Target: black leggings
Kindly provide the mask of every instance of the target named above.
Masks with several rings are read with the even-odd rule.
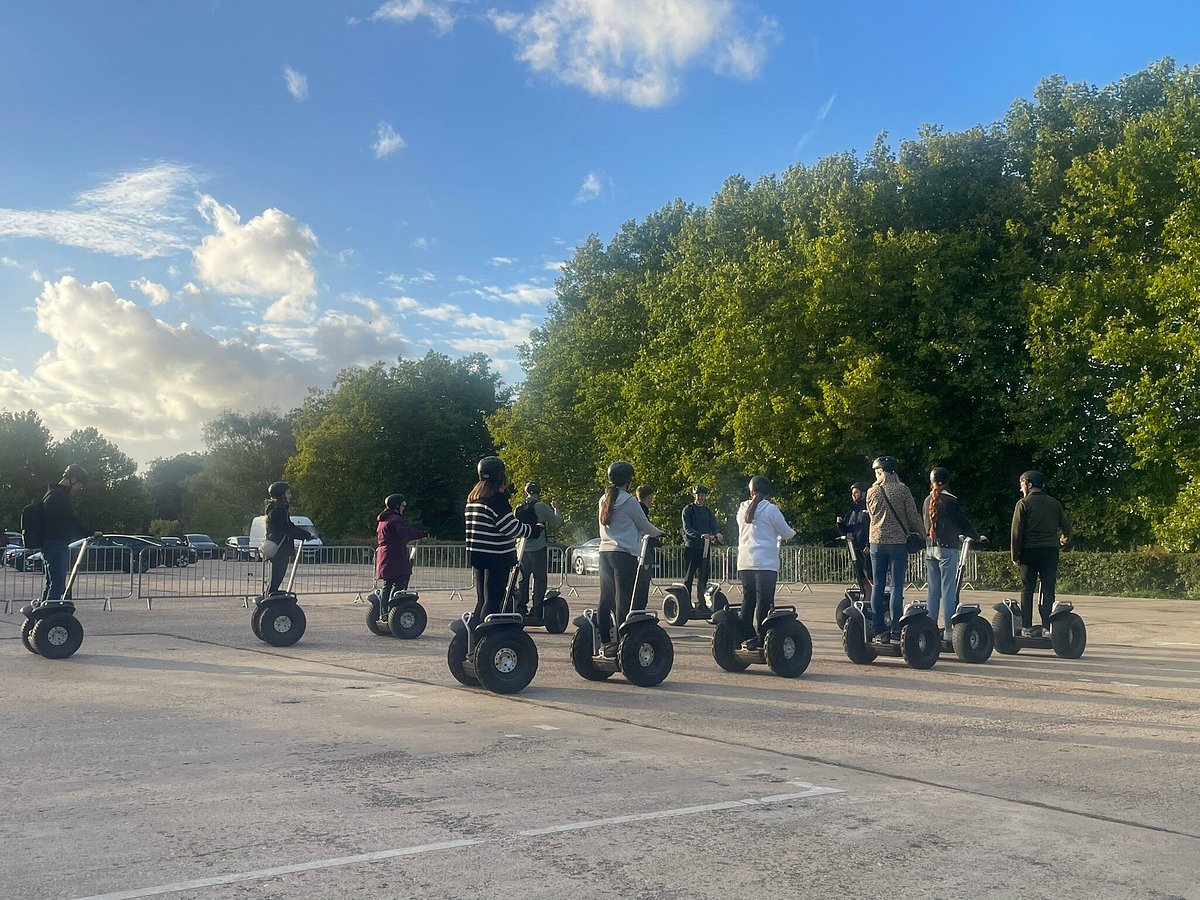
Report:
[[[710,567],[711,561],[709,556],[704,555],[704,547],[685,547],[684,555],[686,565],[684,579],[684,584],[691,599],[693,579],[698,577],[699,583],[697,593],[697,599],[702,598],[708,586],[710,575]]]
[[[388,605],[393,594],[398,593],[406,592],[411,577],[411,573],[406,573],[394,579],[384,579],[381,590],[381,594],[384,608]]]
[[[271,565],[271,572],[269,586],[267,592],[268,595],[279,591],[291,560],[291,555],[287,553],[284,547],[281,547],[270,561]]]
[[[613,640],[614,626],[626,619],[634,592],[638,567],[636,558],[625,551],[602,551],[599,555],[600,590],[599,609],[599,625],[602,641],[607,642]]]
[[[509,566],[473,567],[474,583],[477,599],[472,621],[474,625],[480,624],[486,616],[500,611],[504,601],[508,577],[511,570]]]
[[[1024,549],[1021,553],[1021,560],[1019,567],[1022,583],[1021,600],[1023,627],[1032,627],[1033,596],[1040,578],[1042,594],[1039,612],[1043,626],[1049,626],[1050,613],[1055,601],[1055,589],[1059,556],[1059,549],[1054,547]]]
[[[778,572],[773,570],[741,570],[739,574],[743,596],[741,618],[743,625],[752,625],[757,634],[763,621],[773,608],[778,576]]]

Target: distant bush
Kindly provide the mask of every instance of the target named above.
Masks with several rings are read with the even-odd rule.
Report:
[[[1057,585],[1058,593],[1109,596],[1125,596],[1200,599],[1200,554],[1172,554],[1153,549],[1142,551],[1114,553],[1090,552],[1065,552],[1061,555]],[[1019,573],[1007,552],[984,552],[979,554],[979,574],[973,585],[978,589],[1015,592],[1020,589]]]

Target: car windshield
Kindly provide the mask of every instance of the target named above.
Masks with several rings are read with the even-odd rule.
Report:
[[[192,542],[212,543],[212,539],[206,534],[188,534],[187,538]]]

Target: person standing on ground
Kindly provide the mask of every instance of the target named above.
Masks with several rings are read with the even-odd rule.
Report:
[[[385,508],[377,515],[377,533],[376,578],[382,580],[380,612],[387,610],[393,593],[406,591],[411,578],[412,566],[408,545],[409,541],[418,540],[427,536],[428,532],[409,526],[404,516],[407,502],[403,495],[394,493],[385,498]]]
[[[1019,486],[1023,498],[1015,505],[1011,528],[1011,550],[1013,562],[1019,567],[1021,577],[1022,637],[1049,637],[1051,632],[1050,613],[1054,604],[1060,548],[1068,543],[1072,533],[1072,526],[1061,503],[1044,491],[1045,477],[1040,471],[1030,470],[1020,475]],[[1041,629],[1037,632],[1032,625],[1033,593],[1041,581],[1041,602],[1039,606]]]
[[[765,476],[756,475],[749,482],[750,499],[741,504],[737,513],[738,533],[737,567],[744,598],[740,616],[746,630],[753,629],[753,636],[742,644],[744,650],[757,650],[761,648],[759,637],[762,621],[773,609],[780,564],[780,543],[794,537],[796,533],[786,521],[780,510],[769,499],[771,484]]]
[[[598,518],[601,542],[599,548],[600,594],[598,608],[602,651],[605,656],[615,657],[617,648],[616,629],[625,619],[633,602],[638,571],[638,560],[642,535],[661,536],[662,531],[648,521],[640,505],[628,491],[634,472],[632,464],[622,460],[610,465],[607,472],[610,485],[599,501]]]
[[[537,537],[527,538],[519,563],[520,573],[518,588],[522,615],[528,615],[531,608],[536,608],[545,597],[548,578],[548,546],[545,532],[549,526],[561,526],[564,521],[556,501],[547,504],[540,499],[541,489],[539,483],[530,481],[525,487],[525,499],[515,512],[516,518],[527,525],[542,525],[543,533]],[[532,607],[530,606],[530,580],[533,584]]]
[[[89,477],[87,471],[79,464],[71,464],[66,467],[58,484],[49,485],[41,503],[43,524],[42,556],[45,584],[41,599],[42,604],[60,601],[63,596],[70,566],[70,542],[88,536],[100,537],[102,532],[88,530],[79,522],[71,508],[71,498],[79,493],[86,485]]]
[[[690,604],[695,605],[692,595],[693,579],[699,579],[698,595],[702,597],[708,586],[710,575],[710,556],[705,553],[705,538],[709,539],[710,544],[720,541],[720,529],[714,514],[707,504],[709,489],[703,485],[696,485],[693,489],[693,501],[684,507],[681,514],[685,564],[684,583]]]
[[[266,596],[273,594],[280,589],[289,564],[296,550],[294,542],[298,540],[302,542],[312,537],[310,532],[292,522],[289,513],[292,492],[289,484],[284,481],[278,481],[271,484],[268,489],[268,498],[265,505],[266,527],[265,532],[266,540],[277,544],[277,549],[271,560],[271,574]]]
[[[872,605],[875,639],[877,643],[886,644],[900,637],[899,624],[903,606],[903,593],[908,554],[906,546],[908,535],[923,533],[923,522],[911,492],[896,473],[897,460],[890,456],[876,458],[872,465],[877,480],[867,491],[867,506],[870,519],[869,542],[873,576]],[[884,591],[889,569],[892,577],[891,602],[891,630],[890,635],[884,617]]]
[[[466,544],[477,600],[472,619],[472,628],[476,627],[489,615],[500,612],[504,601],[509,573],[518,562],[515,547],[517,539],[541,536],[544,532],[543,526],[525,524],[515,517],[506,495],[508,484],[505,464],[499,457],[491,456],[481,459],[477,465],[478,482],[468,496],[465,508]]]
[[[957,570],[961,547],[960,536],[966,536],[977,542],[980,538],[957,497],[944,488],[949,483],[949,471],[943,467],[934,467],[930,473],[930,493],[922,504],[925,533],[927,541],[926,557],[927,577],[927,606],[929,615],[936,628],[940,609],[944,608],[944,634],[946,642],[952,640],[952,620],[958,600]]]
[[[635,495],[647,518],[649,518],[650,512],[650,507],[652,506],[655,490],[654,485],[644,484],[638,486],[635,491]]]

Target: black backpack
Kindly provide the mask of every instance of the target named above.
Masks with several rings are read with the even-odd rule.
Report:
[[[42,548],[45,537],[45,527],[43,501],[39,499],[29,503],[21,510],[20,524],[23,542],[26,549],[31,551]]]
[[[525,524],[532,525],[538,524],[538,518],[535,506],[537,501],[527,500],[516,508],[514,515],[519,521]]]

